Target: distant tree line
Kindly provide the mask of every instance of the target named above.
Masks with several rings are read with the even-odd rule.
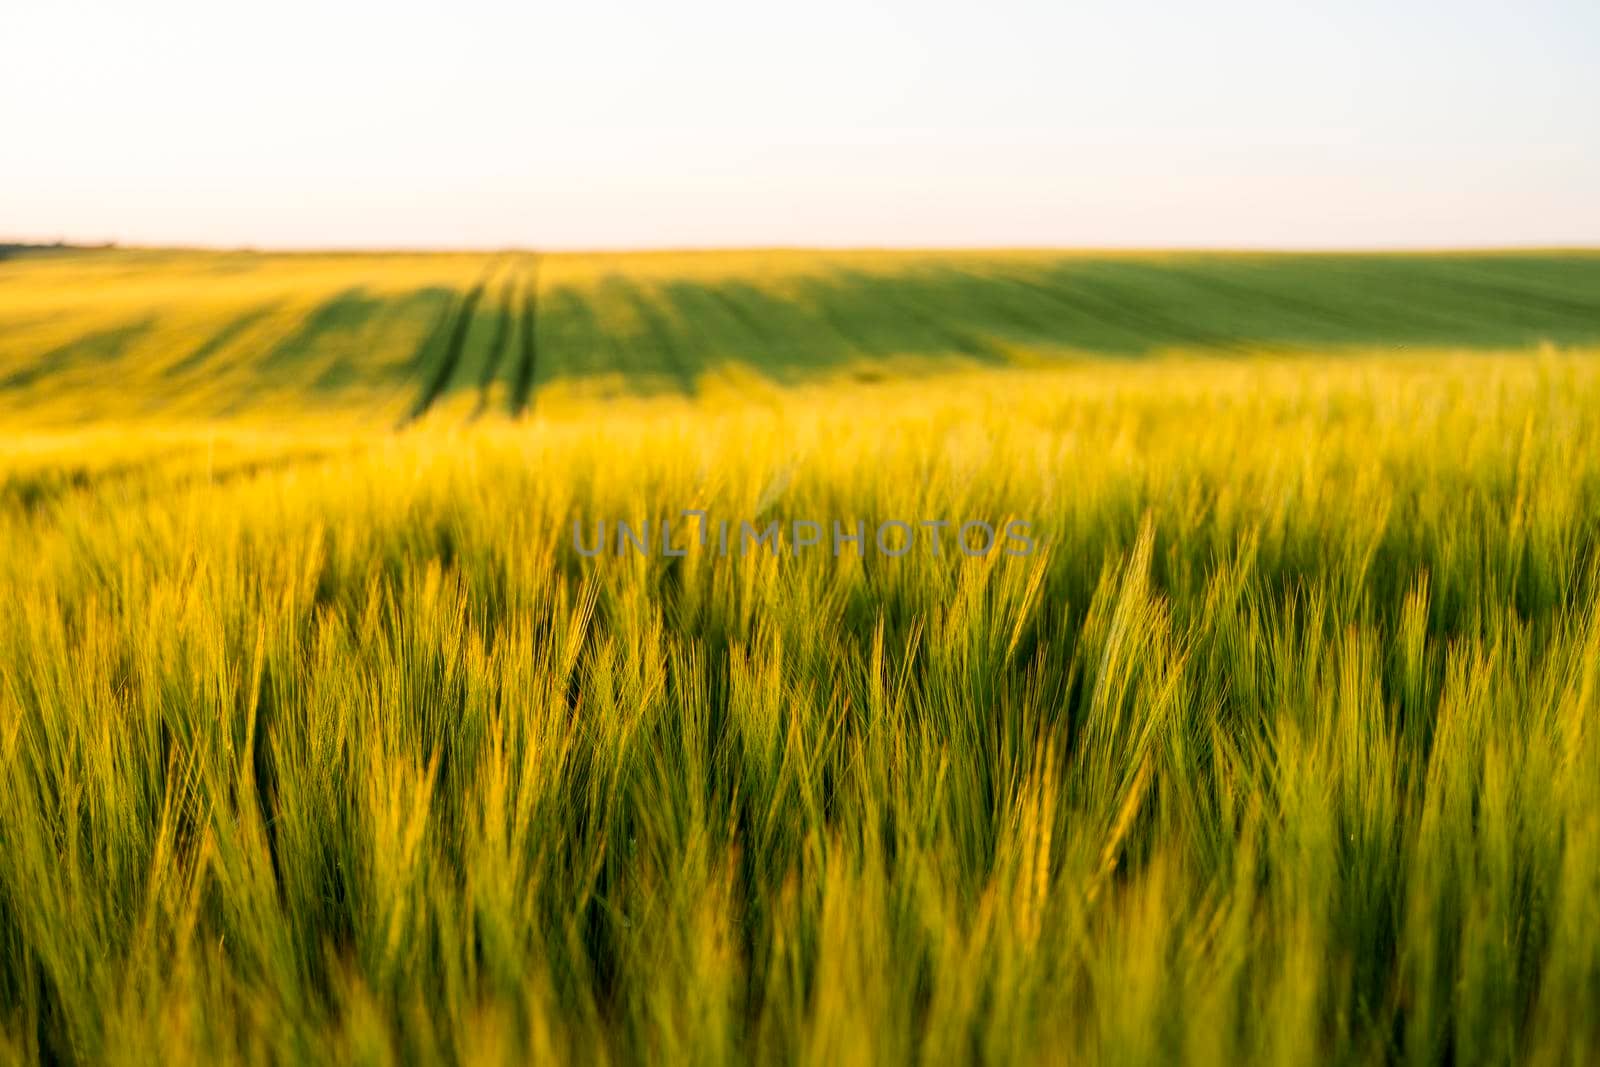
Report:
[[[58,240],[54,242],[0,242],[0,259],[31,252],[74,250],[80,251],[107,250],[117,247],[116,242],[110,241],[94,244],[76,244]]]

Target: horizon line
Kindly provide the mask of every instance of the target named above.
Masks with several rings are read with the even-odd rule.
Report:
[[[1436,243],[1356,244],[1227,244],[1193,243],[1165,244],[953,243],[949,244],[827,243],[604,245],[559,244],[545,245],[438,244],[262,244],[243,242],[157,242],[0,236],[0,247],[13,251],[85,251],[198,252],[273,255],[473,255],[493,254],[620,255],[671,255],[735,253],[877,253],[910,254],[965,253],[1152,254],[1366,255],[1381,254],[1443,255],[1504,252],[1560,254],[1600,254],[1600,243],[1511,242],[1447,244]]]

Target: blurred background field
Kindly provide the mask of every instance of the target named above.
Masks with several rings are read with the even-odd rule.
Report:
[[[15,423],[61,425],[97,419],[335,416],[390,423],[435,410],[455,419],[523,413],[544,399],[672,393],[691,396],[813,381],[866,380],[965,369],[1047,365],[1077,359],[1138,359],[1166,355],[1249,356],[1372,351],[1498,350],[1600,343],[1600,254],[1585,252],[1381,255],[806,252],[440,255],[275,254],[71,249],[17,253],[0,263],[0,412]]]

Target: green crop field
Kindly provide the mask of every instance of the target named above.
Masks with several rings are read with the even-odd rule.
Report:
[[[770,252],[597,255],[378,255],[0,249],[0,1059],[60,1063],[1500,1063],[1600,1061],[1600,252],[1356,255]],[[680,550],[633,551],[620,533],[666,520]],[[1031,552],[985,538],[970,525],[1026,530]]]

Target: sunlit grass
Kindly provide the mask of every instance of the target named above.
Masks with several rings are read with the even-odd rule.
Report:
[[[0,1039],[9,1058],[91,1061],[1300,1062],[1586,1062],[1600,1045],[1600,352],[1580,348],[1146,353],[1142,360],[1005,361],[919,350],[910,324],[903,365],[852,358],[789,378],[754,360],[691,364],[692,387],[633,388],[633,364],[545,379],[524,417],[474,416],[473,379],[398,431],[420,378],[288,406],[291,391],[225,416],[144,400],[118,412],[110,382],[50,385],[63,412],[78,390],[109,414],[81,425],[21,410],[0,445],[0,963]],[[1039,542],[1033,556],[909,553],[583,558],[572,547],[572,521],[673,518],[686,507],[734,520],[1025,519]],[[429,269],[472,286],[485,264],[453,261]],[[550,340],[540,360],[577,359]]]

